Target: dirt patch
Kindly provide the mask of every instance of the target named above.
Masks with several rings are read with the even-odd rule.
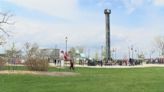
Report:
[[[16,71],[18,70],[10,71],[6,70],[4,71],[0,71],[0,74],[24,74],[22,75],[26,74],[35,75],[40,75],[53,76],[75,76],[80,75],[78,73],[70,72],[44,72],[30,71]]]

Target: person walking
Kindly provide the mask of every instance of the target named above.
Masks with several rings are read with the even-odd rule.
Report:
[[[70,70],[75,70],[74,63],[74,59],[73,55],[71,51],[68,52],[68,56],[70,63]]]

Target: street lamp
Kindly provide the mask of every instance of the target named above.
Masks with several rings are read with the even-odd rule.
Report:
[[[116,53],[117,49],[118,48],[115,48],[115,61],[117,57]]]
[[[155,51],[153,50],[151,50],[150,53],[150,61],[152,61],[152,56]]]
[[[101,47],[101,59],[103,62],[103,44]]]
[[[130,50],[131,49],[128,45],[128,52],[129,60],[131,58],[130,55],[131,55]]]
[[[134,50],[132,49],[134,49],[132,44],[131,48],[132,54],[132,60],[134,55]]]
[[[113,59],[116,60],[116,48],[113,48],[112,53],[113,51]]]
[[[65,39],[66,45],[66,49],[65,47],[66,51],[65,51],[67,54],[67,43],[68,37],[66,35]]]

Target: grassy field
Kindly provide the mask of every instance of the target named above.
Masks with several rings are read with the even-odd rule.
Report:
[[[80,68],[76,68],[75,72],[80,73],[80,75],[72,77],[60,77],[44,76],[24,75],[0,75],[0,92],[164,92],[164,68],[148,68],[128,69],[98,69]],[[67,70],[60,69],[55,69],[51,68],[50,71],[69,71]]]

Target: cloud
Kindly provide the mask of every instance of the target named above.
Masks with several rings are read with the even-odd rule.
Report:
[[[110,8],[109,7],[113,9],[118,8],[125,8],[128,14],[130,14],[134,12],[135,10],[144,5],[145,2],[147,2],[147,0],[146,1],[144,0],[99,0],[98,6],[99,5],[101,5],[106,8]]]
[[[152,48],[155,48],[154,41],[155,37],[159,36],[164,34],[164,32],[162,30],[164,27],[163,28],[162,24],[157,24],[159,23],[155,21],[152,23],[148,23],[142,26],[136,27],[138,26],[134,27],[129,27],[125,26],[113,25],[111,30],[112,32],[113,37],[118,38],[116,39],[121,39],[119,40],[118,41],[116,40],[111,40],[113,41],[117,41],[113,44],[112,48],[117,48],[120,56],[124,56],[125,54],[128,55],[128,47],[132,46],[133,45],[135,49],[139,50],[146,53],[147,51],[147,57],[149,52]]]
[[[11,43],[16,42],[19,46],[20,47],[26,42],[37,42],[41,48],[52,48],[57,45],[60,49],[64,49],[65,47],[65,36],[69,37],[68,38],[68,46],[69,48],[73,46],[80,46],[85,47],[89,49],[90,48],[93,52],[99,50],[102,45],[105,45],[105,29],[104,24],[94,23],[90,22],[86,23],[73,24],[69,23],[54,24],[36,21],[17,17],[17,24],[16,22],[13,36],[14,35],[10,40]],[[146,51],[146,48],[151,48],[153,45],[153,39],[157,36],[163,33],[161,25],[154,21],[153,23],[148,24],[138,27],[133,27],[117,25],[111,25],[111,30],[112,48],[117,48],[117,52],[119,53],[120,57],[123,56],[128,53],[128,46],[134,45],[135,48],[139,48],[144,51]]]
[[[14,33],[12,38],[10,38],[10,42],[14,42],[23,44],[26,42],[36,42],[42,47],[48,47],[46,48],[52,47],[56,45],[58,45],[58,47],[63,48],[65,47],[65,36],[69,37],[68,38],[68,41],[69,47],[73,46],[77,46],[94,47],[96,43],[101,45],[103,43],[102,41],[104,36],[102,35],[106,32],[105,31],[103,32],[101,31],[103,27],[100,26],[96,23],[92,25],[89,24],[91,23],[80,24],[62,23],[58,23],[54,24],[50,23],[40,22],[19,17],[16,18],[17,21],[13,30]],[[88,26],[89,25],[91,26]]]
[[[130,14],[135,11],[135,10],[143,5],[145,0],[122,0],[122,2],[125,8],[127,9],[128,13],[129,14]]]
[[[100,16],[98,13],[93,10],[92,12],[87,11],[79,12],[78,0],[48,0],[44,1],[36,0],[7,0],[10,1],[10,2],[26,8],[30,10],[38,11],[56,17],[61,17],[67,19],[73,20],[73,22],[63,22],[59,21],[51,22],[47,22],[40,20],[41,21],[31,19],[26,17],[22,17],[18,16],[16,19],[17,21],[15,25],[13,37],[10,40],[10,42],[15,42],[19,44],[17,45],[21,45],[27,42],[37,42],[41,47],[50,48],[56,46],[54,45],[58,45],[59,48],[64,49],[65,47],[65,36],[69,37],[68,38],[68,47],[77,46],[81,46],[92,49],[96,50],[101,48],[102,45],[105,45],[105,27],[104,22],[101,17],[105,15]],[[132,27],[129,25],[123,25],[125,24],[120,25],[116,23],[115,24],[111,23],[111,26],[112,48],[117,48],[117,51],[121,57],[128,53],[128,46],[133,45],[135,45],[136,48],[140,48],[145,51],[147,47],[148,48],[152,47],[152,41],[155,37],[159,35],[164,34],[162,29],[164,29],[161,20],[163,17],[158,15],[157,13],[153,13],[157,15],[151,15],[152,11],[151,10],[149,15],[153,17],[149,18],[148,19],[148,20],[144,25],[140,26]],[[145,0],[109,0],[113,2],[111,4],[121,1],[122,5],[125,7],[129,14],[134,12],[135,10],[144,5]],[[107,1],[107,0],[102,1],[102,3],[108,2]],[[117,19],[113,19],[111,20],[115,20]],[[119,5],[116,4],[118,7]]]
[[[157,6],[164,6],[164,0],[154,0],[154,4]]]
[[[43,1],[37,0],[8,0],[8,2],[13,3],[19,6],[21,6],[28,9],[34,11],[38,11],[46,14],[50,14],[48,15],[64,18],[68,18],[72,17],[71,18],[75,15],[79,13],[75,13],[79,10],[77,10],[78,8],[78,4],[77,0],[41,0]]]

